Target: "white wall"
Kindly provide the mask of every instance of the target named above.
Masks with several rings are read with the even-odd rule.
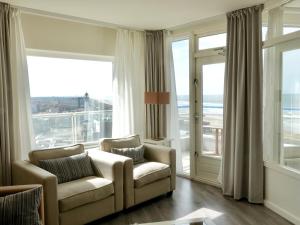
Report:
[[[289,171],[281,166],[276,164],[269,163],[265,163],[265,206],[271,209],[295,224],[300,225],[300,173]]]
[[[116,31],[115,29],[105,28],[94,25],[69,21],[65,20],[23,13],[22,16],[22,22],[25,41],[26,48],[45,50],[68,52],[87,54],[100,55],[113,56],[115,48]]]

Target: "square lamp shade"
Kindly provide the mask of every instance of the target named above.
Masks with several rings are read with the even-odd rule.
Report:
[[[144,98],[145,104],[169,104],[169,92],[145,92]]]

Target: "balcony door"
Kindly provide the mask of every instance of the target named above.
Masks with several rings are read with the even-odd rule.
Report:
[[[217,54],[210,56],[196,58],[196,76],[194,81],[195,95],[195,152],[194,156],[195,166],[195,179],[208,183],[218,185],[217,179],[219,172],[222,148],[223,126],[223,101],[224,85],[225,63],[225,57]]]

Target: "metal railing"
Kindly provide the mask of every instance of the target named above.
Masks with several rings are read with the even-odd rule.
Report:
[[[98,111],[85,111],[81,112],[59,113],[34,114],[32,117],[33,123],[36,148],[46,148],[59,146],[78,143],[86,143],[97,142],[100,138],[107,137],[111,137],[112,129],[112,110],[102,110]]]
[[[223,119],[222,115],[216,114],[205,114],[204,117],[202,124],[203,124],[202,129],[203,139],[202,144],[203,148],[202,150],[203,154],[214,155],[221,155],[222,149],[222,142],[223,132],[222,123]],[[180,113],[179,116],[179,120],[181,139],[181,146],[183,151],[190,151],[189,146],[183,146],[187,144],[183,144],[183,139],[189,136],[189,125],[190,121],[188,113]]]

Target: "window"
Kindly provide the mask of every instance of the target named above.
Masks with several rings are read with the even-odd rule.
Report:
[[[219,34],[202,37],[198,38],[198,50],[201,50],[215,48],[222,47],[226,46],[226,33],[221,33],[223,34]]]
[[[73,144],[78,143],[91,143],[96,142],[103,137],[111,137],[112,127],[112,61],[106,61],[79,59],[53,57],[27,56],[28,64],[32,113],[35,147],[40,149]]]
[[[300,74],[298,68],[300,53],[300,38],[297,38],[297,35],[288,35],[291,33],[300,31],[300,23],[299,4],[295,4],[296,0],[283,6],[269,10],[269,21],[273,21],[269,25],[268,29],[272,31],[265,43],[267,47],[264,51],[264,76],[265,82],[264,89],[265,93],[264,106],[264,124],[265,160],[279,163],[290,169],[300,171],[300,80]]]
[[[283,28],[283,32],[284,36],[286,34],[292,33],[298,31],[300,31],[300,27],[292,27],[286,26]]]
[[[202,124],[203,146],[202,153],[204,154],[221,156],[222,147],[223,125],[223,101],[224,83],[225,63],[221,63],[203,64],[202,69],[202,97],[203,101],[202,106]]]
[[[265,41],[267,39],[267,35],[268,27],[266,26],[262,26],[262,41]]]
[[[282,114],[282,128],[283,132],[282,141],[282,161],[284,165],[291,168],[300,170],[300,73],[298,69],[299,60],[300,56],[300,45],[298,49],[284,51],[282,53]]]

